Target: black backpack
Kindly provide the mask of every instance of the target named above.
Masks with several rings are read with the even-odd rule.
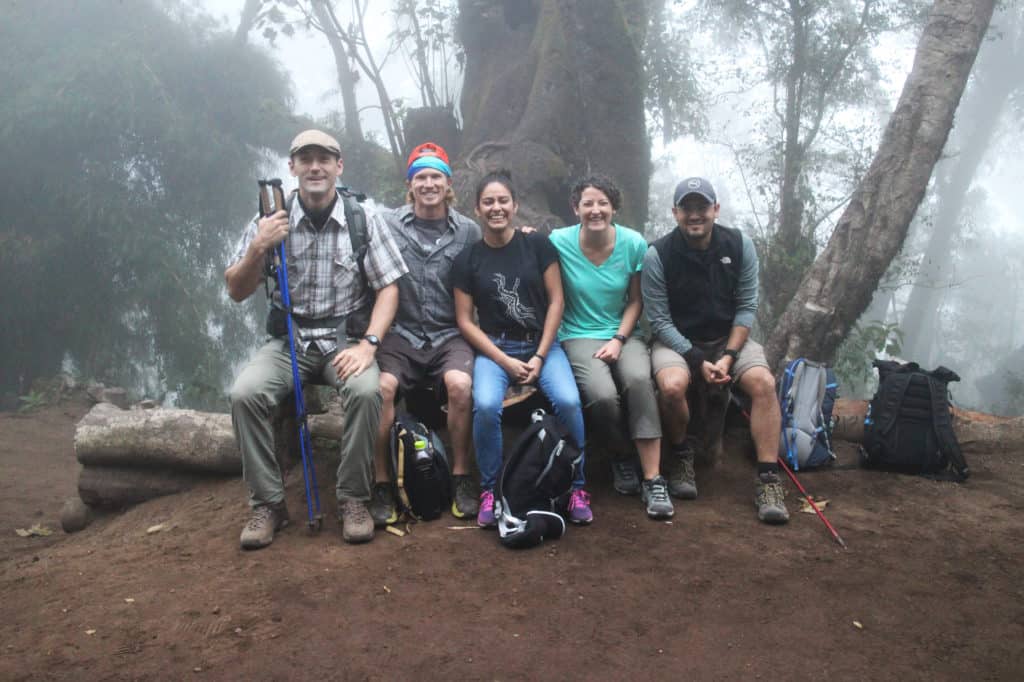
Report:
[[[566,428],[555,416],[546,414],[543,410],[535,410],[531,416],[532,423],[519,437],[510,451],[506,454],[495,492],[495,510],[501,542],[507,547],[522,548],[538,545],[546,538],[558,539],[565,533],[565,520],[555,511],[559,504],[571,491],[572,482],[583,456]]]
[[[397,508],[400,516],[404,515],[415,520],[432,520],[440,517],[442,513],[451,503],[451,474],[444,446],[436,433],[428,429],[408,414],[398,416],[390,429],[390,453],[389,462],[391,478],[395,487]],[[417,440],[423,445],[422,450],[417,450]]]
[[[876,360],[873,364],[879,371],[879,387],[868,408],[860,463],[866,467],[927,476],[936,479],[963,481],[969,477],[969,470],[952,427],[951,407],[948,395],[948,383],[960,379],[956,372],[940,366],[933,371],[922,370],[916,363],[903,364],[891,361]]]

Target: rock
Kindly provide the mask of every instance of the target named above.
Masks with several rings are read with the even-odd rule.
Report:
[[[78,495],[67,499],[62,507],[60,515],[60,522],[63,529],[66,533],[72,533],[77,532],[87,527],[93,519],[93,511]]]
[[[129,406],[128,396],[125,389],[116,387],[111,387],[103,390],[101,394],[102,398],[101,402],[106,402],[114,405],[123,410],[127,410]]]
[[[144,399],[138,403],[138,407],[145,410],[152,409],[158,407],[157,401],[150,399]]]

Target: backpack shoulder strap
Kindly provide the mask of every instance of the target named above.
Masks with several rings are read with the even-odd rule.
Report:
[[[879,433],[887,433],[894,425],[899,416],[901,406],[910,383],[912,374],[900,372],[887,376],[880,387],[881,398],[879,402],[880,414],[874,415]]]
[[[367,282],[364,260],[368,250],[369,242],[368,228],[365,211],[359,202],[365,199],[365,195],[354,193],[344,186],[339,186],[337,190],[342,200],[354,257],[358,265],[361,277]]]
[[[928,384],[930,392],[933,427],[940,449],[949,459],[959,481],[966,480],[970,472],[953,430],[950,406],[947,398],[945,382],[928,375]]]

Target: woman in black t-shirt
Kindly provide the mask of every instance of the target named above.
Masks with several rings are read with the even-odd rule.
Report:
[[[474,403],[473,437],[481,479],[481,498],[477,524],[486,527],[496,524],[493,491],[502,462],[501,404],[509,383],[538,383],[581,450],[584,442],[584,428],[580,400],[571,367],[556,337],[564,306],[558,254],[546,236],[536,233],[524,234],[511,226],[518,207],[510,175],[501,171],[485,176],[477,186],[476,213],[483,226],[483,239],[467,247],[457,256],[452,269],[457,323],[464,337],[477,351],[474,369],[473,393]],[[569,518],[576,523],[590,523],[593,517],[584,484],[582,460],[569,503]],[[475,305],[480,324],[473,318]]]

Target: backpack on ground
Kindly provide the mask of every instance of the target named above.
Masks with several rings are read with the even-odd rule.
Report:
[[[868,406],[860,462],[866,467],[927,476],[936,479],[963,481],[969,476],[969,470],[952,427],[951,408],[947,383],[961,379],[955,372],[941,366],[932,371],[923,370],[916,364],[876,360],[873,364],[879,371],[879,388]]]
[[[428,429],[409,415],[404,414],[397,417],[390,430],[390,440],[389,465],[391,469],[391,479],[394,483],[396,503],[399,514],[417,520],[432,520],[440,517],[442,513],[451,504],[451,475],[447,456],[443,445],[436,433]]]
[[[782,418],[779,454],[793,470],[820,467],[832,463],[836,458],[831,446],[832,412],[837,396],[838,382],[832,369],[826,365],[799,357],[788,364],[778,388],[778,393]]]
[[[582,455],[568,431],[555,416],[547,414],[542,410],[535,410],[531,416],[531,424],[520,436],[505,457],[495,492],[495,510],[501,542],[507,547],[522,548],[538,545],[546,538],[559,539],[565,532],[565,521],[556,511],[559,500],[565,498],[570,492]]]

